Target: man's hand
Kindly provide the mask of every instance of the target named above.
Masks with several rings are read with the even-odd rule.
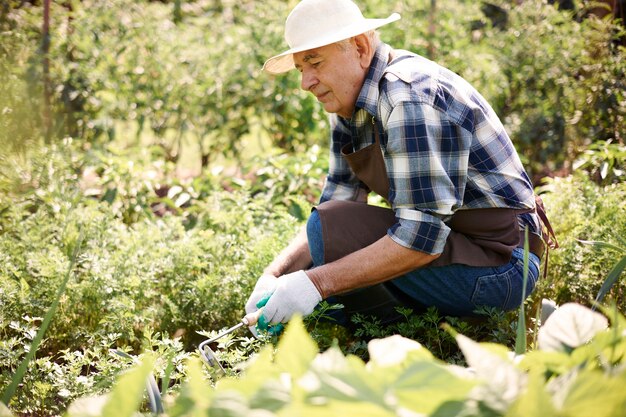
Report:
[[[274,292],[267,302],[263,310],[262,318],[268,323],[283,323],[288,321],[296,312],[305,315],[312,313],[317,304],[322,300],[320,293],[304,271],[301,270],[296,272],[281,276],[278,280]]]
[[[245,307],[246,314],[254,313],[260,308],[256,305],[265,297],[269,297],[274,292],[278,282],[278,280],[274,275],[264,274],[256,281],[255,287],[246,304]],[[259,337],[258,336],[255,326],[248,327],[255,337]]]
[[[264,274],[260,277],[259,277],[251,294],[245,306],[245,310],[247,314],[253,313],[258,310],[257,303],[264,297],[274,292],[278,282],[278,280],[274,275]]]

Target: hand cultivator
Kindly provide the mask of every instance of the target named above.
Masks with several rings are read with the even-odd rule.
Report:
[[[216,336],[201,343],[198,347],[200,354],[200,356],[205,363],[211,367],[224,373],[226,372],[217,359],[215,352],[211,349],[210,345],[225,336],[244,326],[253,326],[257,323],[262,312],[262,309],[244,316],[239,323],[220,333]]]

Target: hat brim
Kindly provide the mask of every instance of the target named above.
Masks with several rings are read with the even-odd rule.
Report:
[[[332,44],[375,29],[400,19],[399,13],[393,13],[388,18],[382,19],[365,19],[362,21],[345,27],[338,31],[323,37],[319,38],[300,46],[292,48],[278,55],[269,58],[264,64],[262,70],[271,74],[278,74],[283,73],[295,68],[292,54]]]

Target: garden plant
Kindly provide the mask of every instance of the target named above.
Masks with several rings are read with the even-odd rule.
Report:
[[[403,17],[396,26],[381,29],[381,36],[392,45],[414,51],[446,65],[476,85],[500,114],[542,197],[561,247],[549,252],[538,286],[520,311],[481,310],[482,321],[445,317],[433,309],[419,315],[408,309],[399,310],[403,319],[388,327],[370,317],[356,316],[349,330],[334,324],[327,313],[338,306],[325,303],[311,316],[291,320],[283,334],[254,338],[244,327],[211,344],[224,372],[203,364],[197,345],[242,320],[244,303],[262,269],[300,228],[318,199],[327,166],[327,124],[320,105],[300,91],[297,76],[271,77],[260,74],[263,60],[282,47],[281,18],[296,4],[296,0],[57,1],[5,0],[0,8],[0,416],[315,416],[338,415],[391,416],[595,416],[626,416],[626,286],[623,272],[626,267],[626,66],[623,22],[609,14],[601,19],[592,12],[591,2],[575,1],[567,8],[541,0],[477,2],[458,0],[362,0],[364,15],[397,10]]]

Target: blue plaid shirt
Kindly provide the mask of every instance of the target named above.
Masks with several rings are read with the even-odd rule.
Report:
[[[321,202],[333,199],[352,200],[365,200],[364,186],[356,177],[341,155],[341,147],[351,142],[355,152],[375,142],[373,127],[378,129],[384,159],[390,183],[390,193],[386,197],[396,215],[397,223],[388,230],[388,236],[403,246],[431,254],[442,253],[450,229],[445,223],[457,210],[487,208],[533,209],[534,205],[533,187],[501,122],[485,99],[461,77],[429,60],[406,51],[395,51],[395,59],[388,65],[388,58],[391,48],[383,43],[377,49],[356,104],[355,112],[350,120],[331,114],[331,148],[328,174],[321,198]],[[520,227],[528,223],[532,232],[539,233],[539,225],[535,214],[520,215]]]

